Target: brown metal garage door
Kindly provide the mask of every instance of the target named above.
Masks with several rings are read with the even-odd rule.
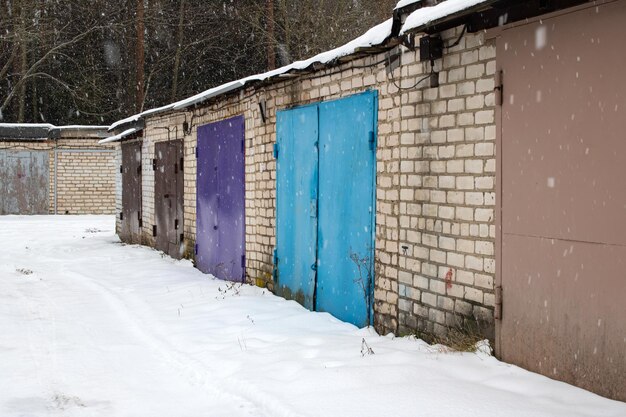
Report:
[[[18,215],[49,214],[49,151],[21,151],[0,150],[0,215],[13,214]]]
[[[504,360],[610,397],[626,400],[626,194],[624,183],[626,179],[626,75],[626,1],[615,1],[504,30],[497,41],[498,68],[503,70],[503,98],[499,147],[501,226],[498,280],[503,292],[502,319],[497,328],[497,351]]]
[[[155,186],[156,248],[168,254],[174,258],[181,258],[183,253],[182,247],[183,239],[183,199],[184,195],[183,182],[183,143],[181,139],[172,141],[156,143],[155,148],[156,159]]]
[[[141,142],[122,144],[122,213],[120,239],[124,242],[132,244],[141,244],[142,211],[142,174],[141,151]]]

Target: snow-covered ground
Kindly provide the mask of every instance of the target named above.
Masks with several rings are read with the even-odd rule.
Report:
[[[200,273],[187,261],[174,261],[149,248],[122,245],[113,233],[114,219],[106,216],[24,217],[0,216],[0,417],[37,416],[178,417],[225,416],[358,416],[455,416],[626,416],[626,404],[612,401],[503,363],[483,353],[469,354],[450,353],[411,338],[384,337],[339,321],[327,314],[308,312],[296,303],[278,298],[257,287],[233,286]],[[367,345],[375,353],[367,355]]]

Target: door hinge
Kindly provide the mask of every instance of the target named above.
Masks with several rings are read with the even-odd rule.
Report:
[[[279,152],[279,146],[277,143],[273,145],[273,156],[276,160],[278,158]]]
[[[174,174],[177,174],[178,172],[178,163],[175,163],[174,166]]]
[[[139,210],[137,213],[138,220],[138,224],[141,229],[142,226],[142,218],[141,213]]]
[[[194,254],[197,255],[198,255],[198,244],[195,244],[194,247]]]
[[[241,143],[241,150],[242,154],[245,154],[245,140],[242,140]]]
[[[156,171],[157,167],[157,160],[156,158],[152,160],[152,167],[153,171]]]
[[[174,226],[175,230],[178,230],[179,226],[179,220],[177,219],[175,219]]]
[[[245,255],[242,255],[241,258],[241,267],[244,268],[245,268]]]
[[[372,131],[370,131],[369,134],[368,142],[369,144],[369,148],[371,151],[375,151],[376,149],[376,140],[375,133]]]
[[[184,233],[181,233],[179,236],[179,243],[183,243],[184,241]]]
[[[120,220],[124,221],[122,220],[124,220],[123,212],[120,212],[119,214]]]
[[[123,165],[121,165],[120,164],[119,169],[120,174],[123,174]]]
[[[503,70],[500,70],[496,72],[495,77],[495,88],[494,86],[495,99],[496,105],[501,106],[502,106],[503,102]]]
[[[142,174],[142,166],[140,163],[137,167],[137,175],[141,176]]]
[[[153,232],[152,230],[153,237],[156,237],[157,235],[157,225],[153,225]]]
[[[195,149],[195,154],[196,160],[199,156],[199,151],[197,146]]]
[[[497,320],[502,320],[502,286],[496,286],[495,289],[495,301],[494,318]]]
[[[181,157],[179,162],[180,170],[183,171],[184,171],[184,157]]]

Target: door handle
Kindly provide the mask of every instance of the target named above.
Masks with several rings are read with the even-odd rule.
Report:
[[[213,227],[213,230],[217,230],[218,228],[217,224],[216,226],[215,224]]]

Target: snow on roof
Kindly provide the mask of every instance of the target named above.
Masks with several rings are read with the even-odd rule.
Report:
[[[48,129],[52,129],[56,127],[50,124],[43,124],[15,123],[0,123],[0,128],[7,129],[16,129],[33,128]]]
[[[394,9],[395,10],[411,5],[422,2],[424,0],[400,0],[397,4]]]
[[[25,129],[32,128],[54,130],[105,130],[109,128],[109,126],[101,126],[79,125],[55,126],[55,125],[44,123],[46,124],[28,123],[0,123],[0,128],[9,129]]]
[[[164,112],[170,110],[180,110],[245,86],[249,82],[266,80],[294,70],[303,70],[317,63],[328,64],[342,57],[353,54],[360,49],[380,45],[388,38],[392,35],[392,29],[393,19],[388,20],[370,29],[366,33],[342,46],[329,51],[323,52],[309,59],[295,62],[277,69],[263,73],[254,75],[218,86],[183,100],[161,107],[145,111],[113,123],[109,128],[110,131],[121,125],[132,122],[153,114]]]
[[[448,0],[431,7],[424,7],[415,11],[408,16],[400,32],[401,36],[402,35],[410,31],[421,27],[436,20],[440,19],[484,3],[492,2],[494,0]]]
[[[51,124],[43,123],[0,123],[0,137],[4,140],[40,140],[57,139],[63,135],[63,132],[84,131],[90,131],[89,136],[92,136],[91,130],[99,136],[104,136],[109,126],[93,126],[81,125],[55,126]]]
[[[108,126],[103,126],[83,125],[68,125],[64,126],[53,126],[52,129],[57,130],[106,130],[110,127]]]
[[[105,144],[113,142],[118,141],[140,130],[143,130],[140,128],[130,128],[114,136],[109,137],[101,140],[97,143],[101,144]]]

